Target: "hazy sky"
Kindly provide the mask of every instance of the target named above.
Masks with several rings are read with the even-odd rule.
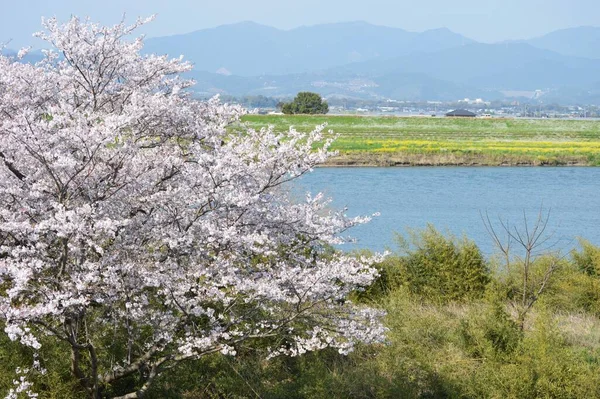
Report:
[[[118,22],[125,11],[128,20],[156,13],[158,19],[144,29],[149,37],[191,32],[195,30],[248,20],[284,29],[320,23],[363,20],[376,24],[397,27],[412,31],[421,31],[434,28],[445,27],[479,41],[488,42],[535,37],[557,29],[586,25],[600,26],[600,0],[415,0],[411,1],[373,0],[304,0],[300,1],[266,0],[193,1],[189,0],[174,1],[168,0],[46,0],[1,0],[3,4],[0,8],[0,43],[12,39],[9,47],[15,48],[34,43],[31,34],[40,29],[40,16],[56,16],[63,21],[71,15],[89,16],[94,20],[108,24]]]

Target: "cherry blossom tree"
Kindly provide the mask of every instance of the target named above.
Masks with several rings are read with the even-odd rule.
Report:
[[[247,129],[239,120],[242,108],[220,104],[217,98],[204,103],[193,99],[186,89],[194,83],[180,76],[192,67],[180,58],[142,54],[143,38],[132,40],[130,34],[147,20],[107,27],[74,18],[61,26],[54,18],[43,21],[44,31],[36,35],[52,46],[41,63],[30,65],[0,55],[0,320],[10,338],[36,350],[48,339],[63,342],[68,349],[72,374],[88,397],[141,398],[158,375],[183,361],[218,352],[234,357],[237,345],[259,343],[269,347],[269,356],[294,355],[331,346],[348,353],[357,342],[381,342],[384,334],[379,311],[353,305],[347,294],[370,284],[377,275],[371,264],[376,260],[323,251],[329,244],[342,244],[341,232],[370,218],[347,218],[342,211],[330,211],[329,201],[320,194],[299,200],[288,193],[288,183],[330,157],[322,126],[309,133]],[[17,370],[15,387],[7,397],[36,396],[29,374],[44,371],[44,362],[34,356],[30,368]],[[138,376],[128,392],[118,392],[113,385],[133,375]]]

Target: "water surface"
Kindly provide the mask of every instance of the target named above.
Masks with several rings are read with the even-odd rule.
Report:
[[[394,232],[405,232],[407,228],[424,228],[429,222],[439,229],[448,231],[458,235],[465,234],[472,239],[488,254],[493,251],[493,243],[485,229],[480,214],[487,212],[492,220],[497,221],[499,217],[519,226],[523,226],[523,211],[531,219],[535,219],[541,207],[551,211],[547,230],[553,234],[552,242],[556,243],[555,247],[567,251],[576,245],[576,238],[580,236],[600,245],[600,226],[597,215],[600,205],[600,168],[571,167],[412,167],[408,168],[320,168],[300,179],[297,183],[299,190],[315,192],[321,191],[334,199],[333,206],[339,208],[348,206],[348,216],[369,215],[379,211],[381,215],[368,224],[356,227],[347,233],[359,240],[355,245],[344,245],[344,249],[365,248],[377,251],[395,247]]]

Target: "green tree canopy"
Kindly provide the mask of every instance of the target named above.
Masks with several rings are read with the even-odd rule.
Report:
[[[319,94],[311,92],[299,92],[292,102],[282,104],[282,112],[285,114],[327,114],[329,109],[327,102],[323,101]]]

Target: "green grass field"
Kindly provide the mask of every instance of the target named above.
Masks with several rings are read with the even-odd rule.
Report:
[[[317,125],[324,123],[338,136],[332,149],[339,151],[339,156],[331,160],[331,165],[549,165],[600,165],[600,121],[587,120],[523,119],[466,119],[419,117],[274,115],[247,115],[242,119],[248,126],[257,129],[264,126],[273,125],[277,131],[286,131],[291,125],[300,131],[310,131]]]

